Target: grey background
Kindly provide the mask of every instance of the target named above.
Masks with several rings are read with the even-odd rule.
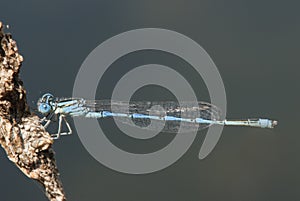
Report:
[[[201,132],[187,153],[171,167],[155,173],[146,175],[129,175],[116,172],[105,167],[92,158],[82,146],[77,135],[62,138],[54,144],[57,159],[68,200],[120,200],[124,201],[143,200],[299,200],[300,160],[297,153],[300,152],[298,127],[299,111],[299,39],[300,32],[299,17],[299,3],[292,1],[174,1],[80,1],[2,1],[0,5],[0,20],[11,26],[10,30],[25,60],[23,64],[21,75],[28,94],[28,99],[32,107],[39,96],[48,91],[58,96],[71,96],[74,79],[81,64],[90,51],[102,42],[115,35],[128,30],[147,27],[156,27],[174,30],[188,36],[200,44],[210,55],[216,64],[222,76],[226,88],[228,107],[227,118],[268,117],[279,120],[279,126],[273,130],[240,128],[232,127],[224,128],[221,139],[212,153],[205,160],[199,160],[197,156],[206,132]],[[183,61],[171,55],[160,52],[143,51],[131,54],[115,62],[98,86],[98,98],[109,98],[114,85],[124,73],[136,66],[154,62],[170,66],[187,77],[201,100],[209,100],[206,88],[201,78]],[[37,184],[24,176],[7,158],[2,148],[0,154],[0,185],[1,201],[23,200],[47,200]],[[109,138],[118,146],[129,151],[142,153],[159,149],[172,140],[170,136],[160,136],[152,141],[135,141],[119,133],[111,120],[104,120],[100,122],[110,134]],[[173,96],[167,91],[157,87],[148,87],[137,92],[135,99],[144,98],[169,99]]]

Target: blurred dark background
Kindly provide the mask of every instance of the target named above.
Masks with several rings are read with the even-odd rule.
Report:
[[[60,138],[54,145],[58,165],[68,200],[118,200],[122,201],[185,200],[249,200],[253,201],[270,200],[274,201],[289,200],[300,200],[299,184],[300,180],[300,152],[298,127],[299,113],[299,80],[300,24],[299,1],[243,1],[197,1],[170,0],[160,1],[45,1],[15,1],[0,1],[0,21],[11,26],[8,31],[12,33],[24,58],[21,76],[27,91],[28,101],[34,108],[37,99],[45,92],[50,92],[58,96],[71,96],[75,77],[83,61],[93,49],[107,39],[122,32],[139,28],[153,27],[174,30],[187,36],[199,43],[209,54],[217,66],[223,79],[227,95],[227,118],[267,117],[279,120],[279,125],[274,130],[231,127],[224,128],[222,136],[213,152],[203,160],[198,160],[198,154],[205,135],[205,130],[201,131],[191,147],[185,155],[173,165],[161,171],[145,175],[130,175],[119,173],[105,167],[92,158],[82,145],[76,133],[71,136]],[[109,98],[115,84],[124,73],[138,65],[156,63],[167,65],[182,72],[194,88],[199,99],[209,101],[207,90],[200,76],[195,75],[188,64],[173,55],[156,51],[141,51],[125,56],[114,63],[98,86],[100,98]],[[0,154],[0,200],[6,201],[25,200],[47,200],[38,184],[25,177],[6,157],[2,148]],[[134,95],[138,100],[138,95],[161,98],[173,97],[166,89],[148,86],[141,89]],[[110,139],[120,146],[140,148],[139,143],[116,137]],[[113,137],[118,131],[109,119],[100,123],[112,130]]]

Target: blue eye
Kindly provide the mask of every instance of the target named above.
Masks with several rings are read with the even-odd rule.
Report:
[[[45,114],[52,112],[50,111],[52,110],[50,105],[45,103],[43,103],[39,105],[38,110],[40,113]]]

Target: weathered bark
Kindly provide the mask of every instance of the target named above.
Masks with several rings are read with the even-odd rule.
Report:
[[[59,174],[54,157],[54,152],[51,146],[53,142],[52,138],[39,122],[40,121],[38,117],[30,112],[26,99],[26,92],[19,77],[19,73],[23,58],[18,52],[18,49],[15,42],[10,34],[4,33],[3,25],[0,21],[0,106],[0,143],[5,150],[9,159],[27,176],[38,181],[45,188],[45,192],[49,200],[57,201],[66,200],[61,182],[60,183]]]

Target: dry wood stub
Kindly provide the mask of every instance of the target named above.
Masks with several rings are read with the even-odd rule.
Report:
[[[16,164],[19,169],[28,177],[36,180],[41,183],[49,200],[54,201],[66,200],[62,185],[59,178],[59,174],[54,157],[54,152],[51,146],[53,144],[53,140],[49,134],[38,121],[40,121],[38,117],[30,112],[26,99],[26,92],[19,77],[19,73],[23,58],[19,53],[16,42],[12,38],[11,34],[4,33],[4,25],[0,21],[0,141],[1,145],[5,150],[9,159]]]

